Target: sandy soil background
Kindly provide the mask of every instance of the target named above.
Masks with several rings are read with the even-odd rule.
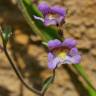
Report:
[[[32,33],[32,31],[29,26],[28,26],[21,13],[17,7],[15,0],[0,0],[0,24],[6,25],[7,24],[11,25],[13,29],[14,35],[10,40],[7,47],[10,54],[14,61],[18,66],[23,74],[24,74],[24,78],[26,78],[30,85],[32,85],[39,90],[41,87],[42,83],[44,79],[51,75],[51,71],[47,69],[47,52],[44,47],[40,44],[40,38]],[[65,37],[72,37],[78,40],[78,47],[82,56],[82,60],[81,63],[89,77],[94,87],[96,88],[96,0],[47,0],[50,5],[58,4],[67,8],[68,12],[66,19],[66,23],[64,26]],[[72,67],[73,66],[68,66],[64,65],[64,67],[60,67],[56,72],[56,78],[54,84],[50,87],[46,93],[46,96],[87,96],[87,92],[85,88],[86,85],[83,80],[78,73],[76,73]],[[3,52],[0,52],[0,96],[36,96],[36,95],[25,88],[21,83],[15,74],[4,54]],[[2,43],[0,39],[0,44],[3,44]]]

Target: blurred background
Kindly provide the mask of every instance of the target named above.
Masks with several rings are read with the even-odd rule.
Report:
[[[11,37],[7,47],[10,55],[21,71],[24,77],[28,82],[31,85],[40,90],[42,86],[42,82],[49,76],[51,75],[51,71],[47,68],[47,50],[45,50],[44,46],[41,45],[41,41],[40,37],[32,33],[32,31],[26,22],[20,11],[17,6],[16,0],[0,0],[0,25],[11,25],[11,26],[13,30],[13,36]],[[66,38],[68,37],[72,37],[76,39],[77,39],[78,43],[77,47],[78,47],[82,56],[82,60],[81,63],[89,77],[94,87],[96,88],[96,0],[45,0],[51,5],[58,4],[66,8],[67,9],[66,24],[62,27],[64,27],[64,33]],[[68,66],[64,65],[64,66],[57,69],[56,74],[56,78],[54,84],[50,86],[50,87],[46,93],[46,96],[89,96],[87,95],[87,91],[85,88],[86,85],[84,81],[78,73],[70,66]],[[36,96],[35,94],[31,92],[23,86],[17,77],[9,63],[6,57],[2,51],[0,51],[0,96]],[[0,40],[0,44],[2,44],[1,38]]]

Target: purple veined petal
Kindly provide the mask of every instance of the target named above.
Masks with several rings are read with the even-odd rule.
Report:
[[[54,55],[50,52],[48,54],[48,62],[52,62],[53,58],[54,60]]]
[[[58,65],[60,61],[58,57],[57,57],[55,58],[54,58],[52,62],[48,62],[48,68],[51,69],[55,69],[57,65]]]
[[[47,26],[52,25],[56,25],[57,23],[56,19],[52,19],[46,18],[44,20],[44,25]]]
[[[75,47],[77,43],[75,39],[71,38],[68,38],[64,40],[62,44],[62,46],[66,47],[71,48]]]
[[[38,6],[38,8],[42,13],[44,16],[50,12],[50,8],[46,2],[41,2]]]
[[[48,48],[51,49],[57,48],[61,46],[61,41],[57,39],[53,40],[50,40],[48,43]]]
[[[41,21],[44,22],[44,19],[42,17],[34,16],[36,15],[32,16],[36,19]]]
[[[79,64],[81,60],[81,56],[80,55],[76,55],[72,57],[72,64]]]
[[[79,54],[78,49],[75,47],[71,49],[69,53],[70,56],[74,56]]]
[[[72,64],[72,57],[70,56],[66,56],[62,63],[63,64]]]
[[[51,11],[54,13],[58,14],[64,17],[66,16],[66,12],[65,8],[64,8],[60,6],[53,6],[52,8],[51,6]]]

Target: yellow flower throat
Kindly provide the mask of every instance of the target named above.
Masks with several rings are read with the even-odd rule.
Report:
[[[60,54],[59,52],[57,56],[61,58],[65,58],[66,57],[66,53],[64,52],[60,52]]]

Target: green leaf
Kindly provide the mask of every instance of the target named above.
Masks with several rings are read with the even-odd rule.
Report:
[[[53,76],[51,76],[47,78],[43,83],[43,85],[42,92],[44,92],[48,89],[49,85],[53,83]]]
[[[32,1],[30,0],[18,0],[18,4],[20,5],[20,9],[21,9],[24,16],[28,24],[29,24],[35,34],[36,33],[38,35],[39,35],[44,38],[42,39],[47,42],[52,39],[57,39],[55,38],[60,39],[61,39],[59,35],[58,36],[58,32],[55,28],[51,27],[45,27],[43,23],[41,21],[37,20],[36,21],[33,17],[34,15],[39,16],[41,17],[42,15],[38,10],[36,5],[32,4]],[[34,30],[35,27],[36,30]]]
[[[9,26],[5,26],[3,30],[3,36],[5,44],[7,44],[8,41],[12,33],[11,27]]]

